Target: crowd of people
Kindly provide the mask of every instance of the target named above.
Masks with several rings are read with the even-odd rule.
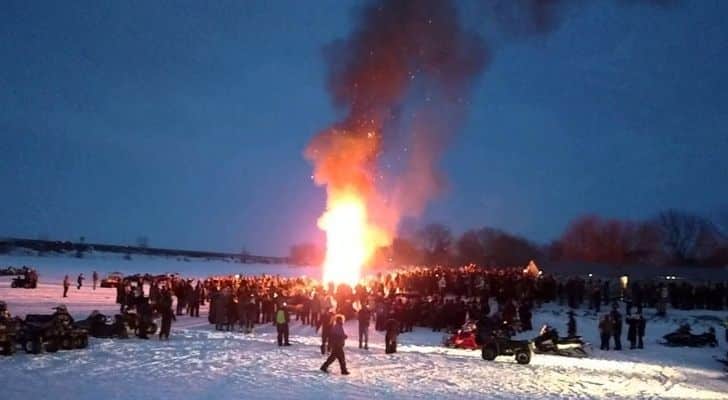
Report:
[[[574,310],[582,309],[597,313],[602,350],[622,350],[623,325],[627,325],[627,340],[631,349],[643,348],[646,325],[643,308],[655,308],[658,315],[665,315],[668,306],[679,309],[700,308],[722,310],[728,306],[728,287],[722,283],[658,282],[646,281],[630,283],[586,277],[557,278],[540,272],[533,274],[518,268],[482,269],[471,265],[458,268],[414,268],[372,275],[354,287],[346,285],[324,285],[306,277],[256,276],[215,276],[202,280],[186,279],[176,275],[137,275],[124,278],[117,286],[117,300],[121,312],[132,309],[139,313],[141,324],[151,323],[155,313],[162,318],[160,338],[168,338],[172,322],[181,314],[199,318],[201,306],[209,303],[208,321],[218,330],[251,333],[256,325],[267,324],[276,326],[278,346],[291,346],[290,324],[294,322],[309,326],[321,335],[321,354],[330,354],[322,370],[338,359],[342,372],[347,370],[342,345],[347,336],[343,331],[343,320],[358,320],[358,347],[368,351],[370,326],[385,335],[385,352],[397,352],[397,339],[400,334],[412,331],[415,326],[428,328],[435,332],[456,330],[469,321],[488,319],[491,326],[508,326],[514,331],[531,331],[533,311],[545,303],[556,303]],[[568,336],[576,336],[576,321],[571,313],[568,324]],[[64,281],[64,298],[71,283],[67,275]],[[78,291],[83,285],[84,277],[82,273],[76,280]],[[93,284],[94,290],[99,276],[94,271]],[[617,304],[624,304],[624,315]],[[602,308],[611,309],[601,316]],[[140,337],[145,337],[144,329],[140,329]]]

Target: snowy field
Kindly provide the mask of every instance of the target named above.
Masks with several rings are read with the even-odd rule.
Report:
[[[419,328],[400,337],[399,354],[384,355],[383,335],[371,330],[369,352],[356,348],[356,321],[349,321],[346,326],[349,337],[346,354],[351,376],[341,376],[335,363],[328,376],[317,370],[323,360],[319,350],[320,339],[311,328],[292,322],[291,335],[293,346],[279,349],[275,344],[275,329],[271,326],[259,326],[253,334],[217,332],[207,323],[206,310],[201,318],[180,317],[174,325],[170,342],[130,340],[91,339],[88,349],[32,356],[21,352],[12,357],[0,357],[0,399],[316,399],[445,399],[486,398],[491,399],[610,398],[728,399],[728,378],[714,358],[725,354],[726,348],[719,322],[727,314],[706,311],[672,312],[667,319],[648,319],[645,350],[603,351],[594,348],[589,359],[575,359],[535,354],[530,365],[520,366],[511,357],[502,357],[493,362],[484,362],[476,351],[446,349],[440,345],[442,334]],[[13,314],[46,313],[62,300],[76,318],[85,318],[94,308],[112,315],[116,310],[114,289],[71,288],[68,299],[61,299],[61,287],[56,279],[44,280],[44,276],[67,273],[75,275],[80,272],[119,270],[123,272],[158,272],[155,268],[170,268],[166,272],[187,272],[192,263],[137,259],[108,261],[47,258],[32,261],[26,257],[0,257],[0,266],[30,264],[38,266],[42,283],[37,290],[9,289],[9,278],[0,278],[0,299],[5,300]],[[676,328],[681,321],[695,322],[694,331],[699,332],[713,324],[719,332],[720,347],[699,349],[666,348],[656,343],[663,334]],[[534,326],[549,323],[565,332],[566,311],[557,306],[547,306],[534,314]],[[596,316],[582,311],[578,315],[579,332],[593,344],[597,344]],[[224,273],[222,263],[200,262],[193,265],[201,269],[189,275],[204,276],[213,273]],[[248,266],[230,262],[231,273],[245,273]],[[282,274],[304,274],[301,269],[274,267]],[[531,338],[535,333],[521,335]]]

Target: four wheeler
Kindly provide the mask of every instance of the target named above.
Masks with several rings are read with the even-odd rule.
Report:
[[[501,330],[497,330],[489,335],[479,335],[479,341],[482,342],[482,359],[491,361],[500,356],[515,356],[516,363],[523,364],[529,364],[532,356],[531,343],[529,340],[512,340],[506,333]]]
[[[22,322],[16,318],[8,318],[0,317],[0,355],[11,355],[15,353],[17,327]]]
[[[110,318],[96,310],[95,309],[87,319],[79,321],[74,324],[75,327],[87,330],[90,336],[98,338],[120,338],[124,339],[128,338],[127,326],[122,315],[117,314],[111,322]]]
[[[682,346],[683,347],[706,347],[704,346],[716,347],[718,344],[714,327],[710,327],[708,331],[701,334],[695,334],[691,333],[691,328],[689,324],[683,324],[675,331],[663,336],[664,342],[660,343],[664,345],[674,347]]]
[[[11,288],[18,288],[33,289],[37,288],[37,279],[32,276],[24,276],[20,275],[12,279],[11,284]]]
[[[123,273],[117,272],[112,272],[105,278],[100,281],[100,288],[116,288],[122,281],[124,277]]]
[[[539,354],[547,354],[571,357],[587,357],[588,353],[585,349],[586,344],[583,340],[581,336],[559,337],[556,329],[548,325],[545,325],[541,328],[539,336],[533,339],[534,345],[534,353]]]
[[[49,315],[41,315],[29,314],[18,330],[16,336],[16,341],[20,344],[27,353],[38,354],[44,350],[48,352],[55,352],[61,349],[68,350],[76,348],[84,348],[88,346],[88,334],[86,329],[73,326],[73,320],[64,306],[58,306],[55,314]]]

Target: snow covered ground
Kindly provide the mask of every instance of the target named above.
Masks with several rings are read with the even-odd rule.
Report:
[[[517,365],[512,358],[502,357],[493,362],[482,361],[479,352],[444,348],[440,345],[442,334],[419,328],[400,337],[399,354],[384,355],[383,335],[371,330],[369,352],[356,348],[356,321],[347,322],[346,329],[350,337],[346,354],[351,376],[341,376],[335,363],[328,376],[317,370],[323,360],[319,350],[320,340],[312,329],[293,321],[291,331],[293,346],[279,349],[275,344],[275,328],[262,325],[252,334],[217,332],[207,324],[206,310],[201,318],[180,317],[174,325],[170,341],[92,339],[88,349],[33,356],[22,353],[0,359],[0,398],[15,399],[176,399],[351,399],[550,398],[638,398],[728,399],[728,378],[713,357],[724,355],[727,348],[717,322],[727,314],[704,311],[674,312],[666,319],[649,319],[647,327],[646,349],[602,352],[595,348],[589,359],[575,359],[535,354],[529,366]],[[9,289],[9,278],[0,278],[0,295],[14,314],[50,312],[51,307],[64,300],[75,317],[85,318],[93,308],[110,314],[117,310],[114,291],[109,289],[71,288],[68,299],[61,299],[61,287],[55,280],[43,281],[50,274],[44,268],[63,269],[56,260],[48,263],[50,267],[37,263],[41,274],[41,285],[37,290]],[[683,320],[695,323],[694,329],[699,332],[711,324],[719,330],[720,348],[688,349],[662,347],[655,342],[664,334],[674,329]],[[565,331],[565,311],[557,306],[547,306],[534,314],[534,326],[549,323]],[[581,311],[578,316],[579,331],[592,343],[597,343],[596,316]],[[141,272],[152,269],[155,260],[126,262]],[[82,269],[77,259],[68,259],[69,273],[78,273]],[[281,271],[297,275],[300,270],[283,267]],[[23,265],[9,261],[0,257],[0,265]],[[230,267],[243,269],[247,266],[233,263]],[[195,276],[213,273],[204,269]],[[99,271],[105,271],[99,263],[95,263]]]

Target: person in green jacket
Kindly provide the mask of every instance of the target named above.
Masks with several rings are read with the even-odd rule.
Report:
[[[286,302],[284,302],[279,306],[275,316],[275,322],[277,329],[277,340],[278,346],[290,346],[289,339],[289,326],[290,318]]]

